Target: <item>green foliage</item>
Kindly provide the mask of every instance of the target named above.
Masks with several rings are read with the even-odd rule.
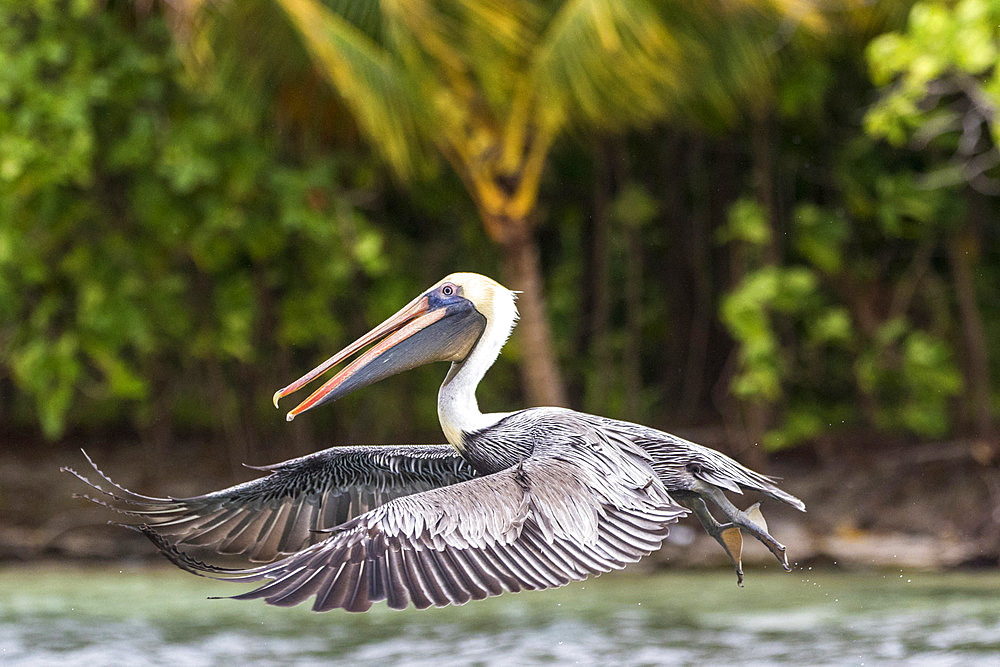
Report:
[[[887,322],[879,328],[871,345],[859,355],[856,366],[859,387],[867,394],[879,398],[879,406],[874,415],[877,427],[890,430],[903,428],[922,435],[940,437],[947,432],[950,420],[950,400],[962,389],[962,377],[955,366],[950,346],[944,341],[924,331],[914,330],[903,320],[895,319]]]
[[[385,270],[383,239],[367,219],[346,203],[336,187],[340,166],[334,155],[321,155],[301,163],[288,159],[277,142],[261,140],[266,110],[243,109],[236,117],[220,97],[193,86],[176,56],[164,21],[155,16],[132,22],[128,12],[105,11],[98,2],[4,3],[0,11],[0,99],[6,110],[0,117],[0,292],[0,361],[26,400],[15,404],[17,418],[28,422],[33,411],[49,438],[94,416],[134,419],[139,428],[151,425],[158,401],[170,416],[172,397],[183,391],[209,406],[233,401],[206,387],[203,374],[217,371],[231,377],[221,385],[240,392],[233,372],[260,362],[260,348],[316,344],[341,331],[342,323],[329,310],[359,275],[377,276]],[[197,419],[212,425],[212,411],[203,409]],[[264,326],[275,328],[275,340],[266,340]],[[268,386],[242,388],[266,393]]]
[[[996,147],[1000,140],[1000,123],[997,116],[1000,99],[1000,6],[990,0],[962,0],[955,2],[925,0],[914,4],[905,30],[885,34],[872,41],[868,48],[867,55],[873,81],[884,89],[881,97],[865,116],[865,129],[873,136],[884,138],[897,147],[908,143],[918,148],[932,147],[937,153],[953,153],[951,164],[941,165],[927,176],[925,186],[937,187],[965,182],[992,195],[998,192]],[[981,142],[981,133],[990,138],[989,142]]]
[[[738,369],[728,388],[742,403],[771,405],[781,415],[762,439],[770,449],[791,446],[838,426],[865,423],[886,431],[906,431],[931,438],[947,434],[953,421],[953,401],[964,386],[951,346],[944,336],[952,322],[926,317],[936,309],[934,290],[917,295],[912,269],[878,260],[878,254],[896,245],[909,254],[921,245],[930,248],[949,231],[955,216],[953,196],[945,191],[930,191],[916,186],[916,174],[869,161],[872,155],[854,145],[845,150],[839,173],[850,208],[830,209],[803,202],[795,210],[787,244],[795,259],[778,265],[766,258],[775,241],[763,207],[743,198],[730,207],[728,224],[717,235],[722,242],[741,244],[750,268],[740,283],[722,299],[719,316],[737,342]],[[893,308],[886,313],[869,300],[882,289],[890,292]],[[861,401],[843,401],[854,392],[860,393]]]
[[[878,99],[864,117],[864,134],[842,130],[831,151],[820,141],[835,186],[799,199],[779,238],[773,226],[774,213],[747,199],[730,206],[728,222],[716,236],[738,249],[745,275],[721,303],[722,320],[737,342],[738,367],[729,389],[743,404],[769,406],[771,430],[763,436],[767,447],[788,446],[844,425],[863,424],[879,429],[941,438],[954,430],[957,398],[967,389],[956,355],[958,328],[971,326],[966,319],[959,323],[951,267],[944,262],[951,239],[966,223],[966,185],[987,194],[997,194],[996,109],[1000,107],[997,60],[1000,53],[1000,6],[987,0],[925,1],[914,4],[904,29],[878,36],[865,48],[872,81],[880,87]],[[829,61],[807,59],[790,63],[782,72],[777,98],[785,126],[804,118],[819,128],[831,116],[818,105],[841,83],[830,77]],[[798,291],[786,288],[788,273],[797,274]],[[808,167],[810,155],[797,163]]]
[[[643,186],[635,183],[628,183],[619,193],[612,205],[612,215],[614,219],[622,223],[625,227],[638,229],[648,225],[654,220],[658,212],[658,203]]]
[[[900,140],[907,130],[922,125],[918,107],[931,83],[951,74],[964,74],[983,78],[988,81],[987,88],[994,89],[997,81],[996,65],[1000,54],[1000,7],[989,0],[961,0],[955,3],[936,0],[927,0],[916,3],[911,12],[905,32],[890,32],[873,40],[867,51],[873,81],[880,86],[896,85],[891,94],[882,100],[883,108],[877,108],[868,118],[868,129],[875,134],[886,134]],[[900,110],[908,108],[914,113],[894,117],[889,108]]]
[[[755,250],[753,262],[755,266],[721,301],[720,318],[737,343],[738,369],[728,386],[732,394],[744,403],[786,405],[786,411],[781,425],[764,435],[764,445],[773,449],[793,445],[819,434],[832,418],[830,414],[843,412],[835,402],[805,399],[809,392],[823,391],[821,374],[828,370],[827,363],[842,359],[842,353],[851,350],[856,337],[854,325],[845,309],[822,289],[820,272],[841,264],[842,258],[835,247],[825,246],[822,252],[816,252],[817,237],[835,239],[843,237],[835,218],[813,206],[805,205],[796,213],[796,240],[820,260],[814,267],[794,264],[779,266],[764,260],[764,247],[771,243],[772,236],[761,205],[743,198],[730,207],[728,226],[720,228],[719,240],[741,242]]]
[[[740,199],[729,208],[727,224],[716,231],[716,239],[720,242],[741,241],[758,250],[766,246],[771,240],[771,232],[769,224],[766,218],[766,213],[756,202],[746,199]]]
[[[461,138],[468,169],[498,162],[475,176],[504,195],[506,169],[536,146],[540,130],[575,134],[557,146],[541,189],[540,251],[558,347],[576,405],[669,428],[731,414],[726,399],[765,416],[761,442],[768,449],[790,447],[849,427],[941,438],[957,433],[969,389],[960,368],[968,368],[951,257],[957,247],[971,260],[994,378],[1000,370],[1000,317],[991,305],[1000,271],[996,199],[980,200],[979,228],[969,222],[967,184],[986,193],[996,176],[998,9],[988,1],[917,2],[907,23],[865,45],[887,25],[869,5],[805,35],[794,22],[775,33],[767,6],[642,2],[324,2],[334,17],[296,28],[280,6],[317,7],[292,0],[207,3],[180,56],[159,4],[147,15],[129,3],[47,0],[32,3],[0,2],[0,398],[5,427],[36,428],[52,439],[72,430],[152,432],[166,423],[182,434],[220,435],[231,443],[284,423],[269,405],[272,392],[451,269],[495,273],[495,249],[486,240],[462,176],[426,169],[444,131]],[[441,369],[429,368],[378,385],[293,426],[330,428],[327,440],[367,442],[437,434],[433,398]],[[485,408],[511,409],[523,404],[511,363],[527,357],[517,337],[479,393]],[[401,174],[433,175],[402,196],[371,157],[354,148],[360,131]],[[622,138],[590,135],[667,118],[671,124]],[[301,36],[336,53],[302,49]],[[312,64],[350,63],[343,71]]]
[[[841,271],[844,263],[844,245],[850,236],[849,222],[836,212],[828,211],[810,203],[803,203],[796,210],[795,217],[797,234],[794,240],[795,250],[809,263],[822,273],[834,275]]]
[[[665,117],[681,117],[694,124],[721,124],[738,116],[740,101],[760,96],[769,72],[771,58],[765,41],[774,29],[776,12],[765,2],[754,8],[636,0],[588,0],[572,2],[507,2],[502,8],[490,0],[384,1],[362,14],[355,3],[325,3],[314,0],[277,0],[302,36],[308,50],[353,113],[360,127],[385,160],[404,178],[421,173],[436,148],[452,162],[481,154],[499,139],[510,168],[531,133],[539,133],[545,146],[568,125],[620,130],[645,125]]]

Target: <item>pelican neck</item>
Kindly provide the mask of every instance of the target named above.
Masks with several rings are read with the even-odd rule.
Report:
[[[453,362],[439,390],[438,399],[438,410],[441,426],[448,441],[461,452],[464,447],[464,436],[491,426],[509,413],[481,413],[476,396],[476,389],[488,370],[494,364],[511,333],[516,322],[517,314],[512,293],[506,292],[494,301],[491,316],[486,316],[487,324],[481,336],[466,358],[460,362]]]

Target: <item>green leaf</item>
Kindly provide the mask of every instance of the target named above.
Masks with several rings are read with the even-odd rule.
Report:
[[[846,344],[853,339],[853,325],[848,311],[842,307],[831,307],[809,323],[809,340],[811,345]]]
[[[435,120],[424,115],[433,111],[433,105],[426,104],[429,100],[421,98],[413,80],[405,72],[403,64],[348,21],[327,9],[316,0],[277,0],[290,17],[305,40],[310,52],[354,113],[355,119],[392,167],[404,178],[410,177],[427,162],[426,148],[420,140],[427,135],[422,129]]]
[[[652,221],[658,213],[659,204],[642,185],[630,181],[619,193],[612,205],[612,216],[629,228],[640,228]]]
[[[794,216],[795,226],[795,234],[794,241],[796,250],[800,253],[821,272],[828,274],[837,274],[841,269],[844,257],[843,245],[849,234],[848,225],[841,215],[829,212],[810,204],[803,204],[797,208]]]
[[[743,198],[736,201],[729,209],[727,223],[716,232],[716,240],[722,243],[737,241],[741,241],[757,246],[765,246],[771,241],[771,230],[764,210],[758,203],[752,200]]]

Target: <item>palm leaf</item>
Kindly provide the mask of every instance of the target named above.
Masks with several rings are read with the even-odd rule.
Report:
[[[498,0],[383,0],[382,6],[389,40],[423,90],[426,99],[435,105],[437,119],[451,119],[453,126],[468,126],[469,122],[496,125],[496,120],[504,115],[513,95],[513,90],[545,23],[545,13],[531,2],[502,2]],[[454,136],[454,131],[441,134]]]
[[[774,39],[778,24],[771,12],[751,6],[725,8],[711,3],[692,3],[645,0],[572,0],[561,5],[534,52],[526,93],[535,96],[538,113],[611,130],[638,126],[666,117],[702,118],[706,115],[730,119],[748,94],[752,94],[768,81],[775,46]]]
[[[315,0],[277,0],[301,34],[311,55],[353,112],[358,125],[391,166],[405,179],[429,164],[427,143],[420,140],[427,135],[422,131],[428,122],[426,108],[421,102],[418,89],[401,61],[362,30],[343,17],[331,11]]]
[[[641,0],[626,3],[615,0],[572,0],[563,4],[551,21],[535,50],[528,74],[529,84],[524,93],[533,95],[540,114],[553,118],[575,118],[601,126],[619,123],[631,123],[660,116],[667,105],[664,95],[678,80],[667,66],[678,59],[678,45],[652,6]]]

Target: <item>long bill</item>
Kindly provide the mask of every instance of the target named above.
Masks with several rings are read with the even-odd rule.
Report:
[[[294,382],[274,393],[273,400],[276,408],[280,399],[296,391],[333,367],[370,345],[369,349],[330,379],[286,415],[289,422],[303,412],[392,375],[438,360],[459,360],[466,355],[485,327],[485,319],[465,300],[448,304],[434,303],[429,295],[420,295],[398,312]]]

